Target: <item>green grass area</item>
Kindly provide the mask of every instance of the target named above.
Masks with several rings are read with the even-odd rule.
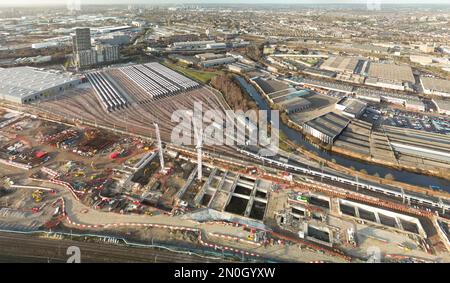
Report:
[[[172,63],[166,60],[162,62],[162,64],[181,73],[190,78],[203,83],[205,84],[209,83],[211,79],[217,75],[217,72],[209,72],[197,70],[195,70]]]

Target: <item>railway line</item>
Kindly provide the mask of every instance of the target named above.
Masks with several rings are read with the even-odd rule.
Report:
[[[363,190],[368,193],[375,194],[397,200],[405,200],[410,203],[424,208],[439,212],[441,216],[448,217],[448,209],[450,205],[446,202],[434,199],[429,196],[423,196],[413,195],[408,192],[402,192],[402,190],[365,182],[353,180],[343,176],[329,172],[323,173],[316,169],[312,170],[309,165],[297,163],[291,161],[287,164],[270,158],[265,158],[251,152],[227,146],[222,146],[213,148],[205,147],[205,150],[214,151],[237,158],[243,161],[255,162],[256,160],[260,164],[270,165],[294,173],[301,173],[313,177],[320,178],[322,182],[334,183],[352,190]],[[122,110],[123,116],[117,115],[106,117],[97,111],[99,105],[97,100],[91,94],[90,99],[84,98],[82,102],[76,102],[66,103],[62,101],[53,102],[60,108],[69,106],[69,108],[82,109],[86,108],[87,120],[94,118],[96,122],[113,127],[125,129],[133,128],[133,132],[145,135],[154,134],[154,127],[146,127],[144,121],[156,121],[160,126],[161,136],[163,140],[170,143],[172,126],[170,111],[178,110],[180,106],[188,110],[192,108],[192,100],[184,100],[178,101],[176,97],[172,97],[171,102],[164,99],[158,100],[155,104],[143,105],[133,105],[127,109]],[[214,104],[213,98],[207,101],[208,105],[212,108]],[[162,112],[160,116],[156,120],[156,111]],[[217,100],[215,102],[216,107],[223,107]],[[156,108],[166,108],[163,112]],[[441,213],[443,209],[447,210],[445,214]],[[123,118],[127,115],[126,122]],[[51,108],[55,108],[52,104]]]
[[[12,258],[20,262],[66,262],[69,257],[66,253],[68,247],[73,246],[79,247],[81,252],[81,262],[157,262],[190,263],[219,262],[225,262],[226,260],[219,258],[205,257],[197,255],[193,253],[190,254],[179,252],[170,251],[165,249],[123,246],[99,243],[87,242],[68,240],[58,240],[34,237],[36,236],[13,233],[0,232],[0,261],[6,261]]]
[[[442,203],[438,200],[430,199],[432,197],[415,196],[401,190],[354,180],[333,174],[329,173],[322,173],[317,170],[313,170],[307,165],[298,163],[294,164],[287,164],[273,159],[261,157],[251,152],[225,146],[221,146],[213,149],[205,146],[205,150],[220,152],[224,155],[229,155],[242,160],[252,162],[257,161],[266,165],[276,166],[281,169],[294,173],[300,173],[319,178],[324,182],[331,182],[338,183],[342,186],[355,190],[357,189],[395,199],[404,199],[410,203],[440,212],[444,207],[447,211],[450,206],[446,203]],[[156,106],[152,105],[135,105],[120,112],[121,113],[128,111],[128,116],[126,121],[118,115],[108,118],[94,110],[95,106],[99,107],[97,99],[91,97],[91,99],[85,99],[80,103],[78,103],[72,107],[80,109],[79,107],[86,108],[86,113],[98,123],[104,124],[110,126],[125,129],[133,127],[134,132],[145,135],[154,134],[154,127],[146,127],[144,121],[157,121],[160,125],[161,136],[164,141],[170,141],[172,128],[173,125],[168,114],[180,107],[192,108],[188,101],[176,101],[173,103],[162,99],[157,101],[160,105]],[[165,113],[156,119],[151,113],[155,113],[157,107],[167,107]],[[66,103],[57,100],[58,108],[67,107]],[[446,213],[441,216],[448,216],[448,211]]]
[[[58,112],[59,116],[63,116],[90,121],[109,127],[126,131],[132,129],[134,133],[144,136],[154,136],[155,134],[152,124],[158,122],[162,140],[171,144],[172,129],[177,125],[171,120],[173,112],[182,109],[190,110],[194,108],[194,102],[202,102],[203,111],[219,109],[223,111],[227,109],[214,93],[204,87],[191,89],[182,95],[168,96],[163,95],[154,101],[149,93],[140,87],[140,81],[121,74],[124,70],[116,69],[109,69],[106,77],[110,77],[127,89],[128,97],[132,97],[135,101],[126,108],[110,113],[101,106],[101,100],[97,99],[92,91],[88,91],[84,95],[67,96],[61,100],[43,103],[39,106],[50,111]],[[216,146],[215,148],[204,146],[205,151],[218,152],[223,155],[227,155],[242,161],[256,162],[260,164],[273,166],[289,172],[304,174],[313,178],[320,178],[321,182],[337,185],[352,190],[364,190],[365,193],[374,194],[419,206],[435,212],[442,211],[442,216],[448,216],[446,212],[450,208],[450,204],[445,200],[437,199],[430,196],[423,196],[385,185],[381,185],[362,180],[353,180],[328,168],[322,171],[300,162],[292,161],[280,161],[280,155],[273,158],[262,157],[250,151],[230,146]],[[155,85],[166,85],[165,91],[171,86],[180,89],[182,76],[178,74],[180,78],[174,79],[172,74],[168,74],[166,69],[153,72],[154,68],[147,65],[133,66],[133,73],[140,72],[140,78],[150,79],[150,76],[158,73],[162,75],[152,79]],[[186,79],[186,88],[195,87],[188,85],[190,79]],[[159,68],[158,64],[154,65]]]
[[[275,165],[291,172],[301,173],[316,177],[320,177],[322,180],[338,182],[338,183],[351,186],[360,189],[380,193],[391,197],[404,199],[420,206],[437,208],[446,210],[450,209],[450,204],[443,201],[435,201],[425,197],[411,194],[407,192],[386,187],[362,181],[349,179],[347,178],[341,177],[327,173],[322,173],[318,171],[303,167],[279,161],[258,155],[249,151],[238,149],[239,152],[252,157],[257,160],[261,160],[268,164]],[[443,215],[446,216],[448,212]]]

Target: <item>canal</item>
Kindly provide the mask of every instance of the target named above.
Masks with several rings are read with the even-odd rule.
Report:
[[[330,161],[335,159],[336,163],[349,168],[352,167],[359,171],[364,170],[371,175],[377,174],[382,177],[388,174],[392,174],[396,181],[424,187],[436,186],[445,191],[450,192],[450,181],[440,178],[404,171],[398,170],[380,165],[366,163],[355,159],[332,153],[332,152],[320,148],[306,140],[303,134],[289,127],[280,120],[280,132],[283,132],[286,136],[289,139],[305,149],[321,157]],[[238,82],[255,101],[261,110],[271,110],[265,99],[261,96],[257,90],[242,77],[236,76]],[[270,122],[270,111],[268,117]]]

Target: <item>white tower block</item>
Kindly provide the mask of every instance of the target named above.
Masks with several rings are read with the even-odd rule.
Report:
[[[162,145],[159,128],[158,124],[154,123],[156,134],[157,139],[158,143],[159,153],[160,161],[161,171],[159,172],[163,172],[165,168],[164,162],[163,151]]]

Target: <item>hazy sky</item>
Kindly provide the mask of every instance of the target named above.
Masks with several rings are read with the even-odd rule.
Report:
[[[82,5],[85,4],[150,4],[173,3],[237,3],[235,4],[244,3],[277,3],[281,4],[310,3],[315,3],[319,4],[328,3],[360,3],[364,4],[368,1],[378,1],[376,0],[80,0]],[[0,5],[16,6],[31,5],[50,5],[48,4],[57,5],[65,5],[69,0],[0,0]],[[449,0],[378,0],[382,3],[409,4],[425,3],[428,4],[450,4]]]

